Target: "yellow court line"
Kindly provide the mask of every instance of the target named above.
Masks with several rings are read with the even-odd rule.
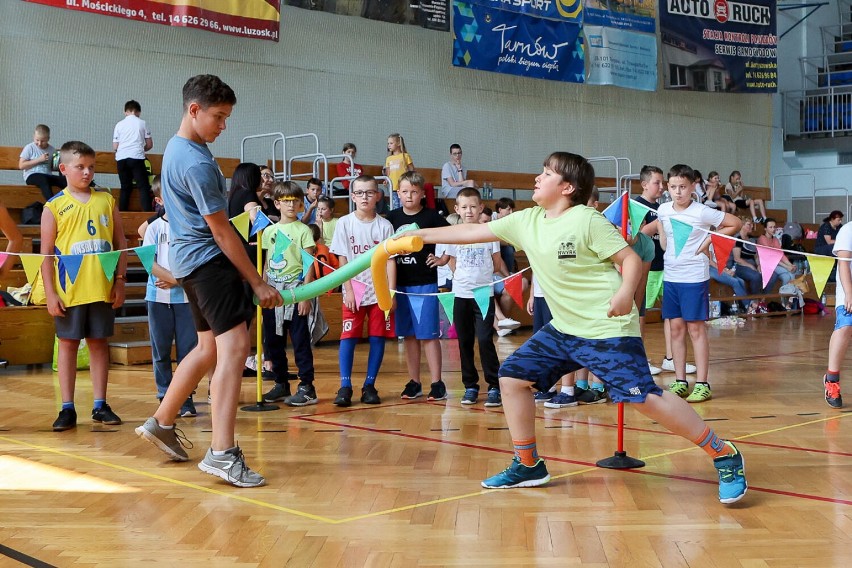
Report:
[[[0,440],[14,444],[131,473],[179,486],[204,492],[258,506],[329,524],[340,524],[377,517],[427,506],[449,502],[498,492],[484,489],[478,491],[404,506],[340,519],[333,519],[230,493],[128,467],[78,455],[48,447],[36,445],[6,437],[0,435]],[[752,433],[735,438],[740,440],[773,433],[794,428],[841,419],[852,415],[852,413],[838,415]],[[639,459],[646,460],[669,456],[698,449],[697,445],[686,448],[644,456]],[[600,470],[596,467],[587,467],[579,470],[552,476],[551,479],[560,479]]]

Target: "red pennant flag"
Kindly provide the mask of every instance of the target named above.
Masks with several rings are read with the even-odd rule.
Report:
[[[517,273],[507,278],[504,282],[505,290],[520,308],[524,309],[525,307],[523,300],[522,287],[522,273]]]
[[[732,238],[727,238],[711,232],[711,240],[716,258],[717,270],[720,275],[725,268],[732,250],[734,248],[735,242]]]

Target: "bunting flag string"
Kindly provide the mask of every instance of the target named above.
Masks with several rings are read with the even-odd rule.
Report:
[[[249,237],[254,236],[259,231],[273,224],[272,222],[262,211],[258,210],[254,221],[252,224],[250,234],[249,232]]]
[[[689,238],[693,229],[692,225],[671,217],[670,220],[672,226],[672,230],[674,238],[675,252],[675,257],[678,257]]]
[[[718,273],[721,275],[727,266],[728,260],[733,249],[735,242],[716,233],[711,233],[711,240],[716,260]]]
[[[777,249],[760,245],[756,245],[758,257],[760,262],[763,288],[766,288],[775,270],[783,256],[783,252]]]
[[[837,259],[819,256],[816,256],[809,260],[809,263],[813,277],[817,296],[821,297],[825,286]],[[848,259],[839,259],[843,261]]]
[[[493,294],[493,285],[486,285],[472,289],[474,299],[480,309],[483,319],[488,312],[489,305]]]
[[[72,284],[76,281],[83,259],[83,255],[61,255],[59,258],[60,268],[65,270],[69,277]]]
[[[510,276],[504,280],[504,284],[505,290],[520,308],[524,309],[525,307],[523,300],[522,288],[523,284],[522,276],[520,272],[519,272]]]
[[[246,211],[230,219],[231,222],[245,241],[249,241],[249,233],[250,213]]]

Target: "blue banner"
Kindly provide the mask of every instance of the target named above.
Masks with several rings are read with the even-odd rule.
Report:
[[[584,22],[588,24],[654,34],[656,30],[655,20],[657,0],[635,0],[631,2],[605,2],[601,0],[587,0],[584,9]]]
[[[584,82],[584,45],[581,25],[552,20],[536,18],[502,10],[498,10],[453,0],[453,22],[454,42],[453,65],[475,69],[522,76],[579,83]]]
[[[489,8],[513,12],[540,18],[552,19],[579,24],[583,22],[583,0],[468,0],[469,3]]]
[[[777,21],[775,0],[749,0],[740,2],[721,0],[702,2],[683,0],[661,0],[660,5],[660,27],[665,88],[699,91],[756,93],[773,93],[777,91]]]
[[[657,83],[657,43],[655,35],[632,32],[614,28],[587,25],[584,28],[589,54],[589,75],[586,82],[590,84],[603,85],[613,85],[621,87],[647,91],[655,91]]]

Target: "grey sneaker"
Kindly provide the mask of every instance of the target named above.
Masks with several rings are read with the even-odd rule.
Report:
[[[204,458],[198,465],[199,469],[209,474],[217,476],[238,487],[258,487],[266,484],[266,479],[246,466],[242,450],[238,446],[225,451],[225,455],[219,456],[214,456],[209,448]]]
[[[317,394],[313,385],[299,385],[297,389],[296,393],[286,398],[284,401],[288,406],[294,406],[298,407],[317,404],[318,402]]]
[[[154,417],[149,417],[145,423],[135,429],[136,434],[153,444],[175,461],[188,461],[189,457],[184,448],[185,447],[192,449],[193,445],[183,434],[178,428],[168,429],[162,428]]]

